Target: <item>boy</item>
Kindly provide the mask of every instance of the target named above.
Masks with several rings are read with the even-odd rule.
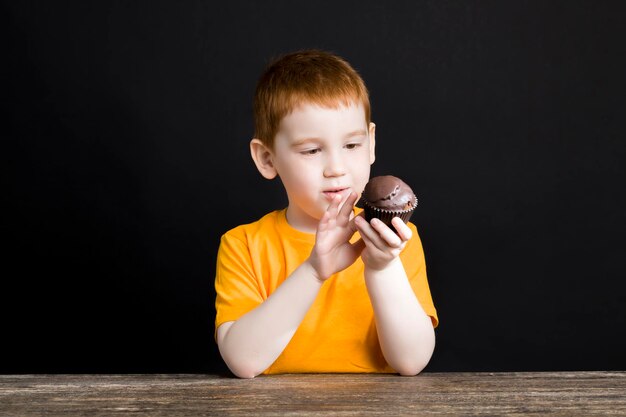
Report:
[[[428,364],[435,345],[434,329],[438,321],[428,287],[422,246],[414,226],[395,218],[392,223],[397,233],[376,219],[368,223],[354,206],[369,179],[370,167],[375,158],[375,125],[371,123],[368,92],[361,78],[351,66],[338,56],[319,50],[306,50],[285,55],[267,68],[258,83],[254,101],[255,137],[250,143],[251,156],[260,173],[267,179],[280,178],[288,196],[288,208],[270,213],[254,223],[240,226],[222,236],[216,268],[216,338],[222,358],[236,377],[251,378],[261,374],[307,372],[397,372],[403,375],[416,375]]]

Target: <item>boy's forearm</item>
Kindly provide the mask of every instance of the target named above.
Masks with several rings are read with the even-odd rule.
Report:
[[[435,342],[435,336],[430,317],[423,310],[410,285],[400,258],[396,258],[386,268],[377,271],[366,268],[365,273],[365,278],[368,291],[375,314],[377,333],[383,354],[390,366],[403,375],[414,375],[420,372],[428,363],[433,353]]]
[[[315,299],[323,283],[316,275],[315,271],[308,261],[305,261],[281,284],[271,296],[256,308],[243,316],[231,325],[223,335],[218,328],[218,343],[221,354],[229,368],[239,377],[250,378],[260,374],[272,364],[282,352],[289,342]]]

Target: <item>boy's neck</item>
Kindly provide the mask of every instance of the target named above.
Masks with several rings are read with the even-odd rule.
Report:
[[[288,206],[286,210],[286,219],[288,224],[293,228],[301,232],[312,234],[316,233],[319,222],[319,219],[314,218],[296,210],[292,206]]]

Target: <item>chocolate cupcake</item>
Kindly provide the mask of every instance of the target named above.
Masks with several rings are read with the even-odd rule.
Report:
[[[395,217],[399,217],[407,224],[418,203],[417,197],[409,186],[397,177],[388,175],[386,176],[379,176],[371,178],[366,185],[361,198],[366,220],[369,221],[373,218],[377,218],[381,220],[393,230],[396,230],[391,224],[391,220]]]

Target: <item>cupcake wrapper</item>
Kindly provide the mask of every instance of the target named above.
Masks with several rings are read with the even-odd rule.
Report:
[[[373,218],[377,218],[379,219],[393,230],[395,231],[395,229],[391,224],[391,220],[395,217],[399,217],[406,223],[408,222],[416,208],[418,203],[418,200],[416,196],[414,196],[414,204],[412,208],[407,210],[387,210],[371,206],[367,201],[363,201],[363,206],[366,220],[369,221]]]

